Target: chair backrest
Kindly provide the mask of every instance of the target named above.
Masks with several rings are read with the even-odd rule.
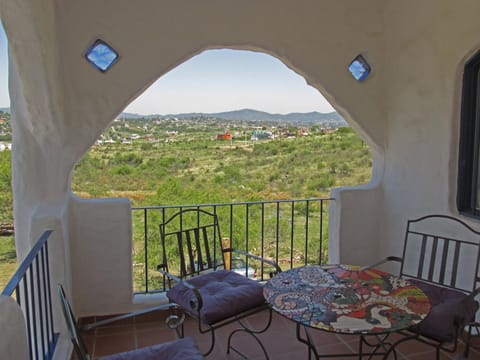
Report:
[[[474,290],[480,282],[479,272],[480,242],[480,233],[459,219],[444,215],[430,215],[408,221],[406,231],[400,275],[421,280],[430,283],[467,292]]]
[[[88,352],[84,342],[80,334],[73,312],[66,296],[63,288],[61,284],[58,284],[57,288],[60,300],[60,302],[65,319],[75,351],[77,355],[79,360],[90,360],[91,358]]]
[[[211,271],[224,267],[224,256],[222,251],[220,230],[217,215],[201,209],[183,209],[172,216],[164,222],[160,224],[160,235],[162,248],[161,263],[158,267],[168,272],[181,278],[197,275],[207,271]]]

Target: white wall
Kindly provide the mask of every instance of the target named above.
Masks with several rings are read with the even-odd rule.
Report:
[[[385,171],[383,183],[385,202],[386,241],[381,243],[382,254],[400,254],[407,219],[431,213],[458,214],[456,207],[458,142],[460,119],[460,106],[463,69],[466,58],[480,48],[480,26],[477,15],[480,10],[480,2],[466,0],[453,2],[447,1],[410,1],[397,2],[391,1],[385,12],[386,40],[385,82],[387,91],[388,123],[386,136]],[[464,217],[465,221],[478,228],[478,222]]]
[[[41,219],[41,212],[48,208],[48,217],[55,216],[60,220],[65,244],[66,281],[71,278],[75,304],[82,313],[92,313],[104,308],[101,303],[103,296],[91,298],[92,291],[101,295],[108,291],[112,308],[123,308],[131,291],[130,268],[123,267],[130,259],[127,249],[131,231],[127,207],[115,202],[81,202],[71,197],[69,187],[71,169],[119,112],[162,74],[205,49],[222,47],[263,51],[278,57],[321,91],[365,138],[373,148],[378,158],[382,157],[386,127],[383,77],[384,43],[383,0],[371,0],[360,2],[341,2],[334,0],[302,0],[293,2],[286,0],[245,1],[221,0],[190,1],[144,0],[141,6],[129,0],[46,1],[41,4],[31,0],[22,1],[4,0],[0,5],[0,11],[10,44],[10,89],[12,98],[14,149],[13,166],[16,228],[19,253],[23,254],[33,241],[31,218]],[[105,74],[99,72],[84,60],[84,51],[98,38],[105,40],[120,53],[120,60]],[[355,239],[365,246],[375,243],[371,215],[380,210],[369,201],[349,224],[370,223]],[[373,66],[372,76],[363,85],[354,81],[346,67],[358,53],[363,53]],[[118,240],[120,249],[104,258],[96,258],[97,253],[111,248]],[[93,257],[92,263],[86,267],[82,262]],[[120,225],[121,230],[110,231],[115,224]],[[346,206],[350,200],[341,200]]]
[[[131,241],[132,237],[131,222],[131,209],[129,199],[111,199],[89,200],[72,197],[70,204],[70,228],[69,238],[72,239],[70,253],[73,288],[72,298],[77,316],[83,316],[99,314],[115,314],[127,312],[132,308],[133,291],[132,270],[132,254]]]
[[[13,298],[0,295],[0,315],[0,328],[3,329],[2,334],[0,337],[0,348],[2,351],[2,358],[7,359],[12,359],[25,360],[29,358],[28,351],[28,345],[25,324],[25,319],[21,309]],[[8,332],[4,330],[8,328]]]
[[[71,170],[113,118],[160,76],[205,49],[222,47],[263,51],[278,57],[320,91],[367,141],[374,151],[374,177],[368,186],[357,189],[338,189],[333,193],[337,200],[332,210],[331,240],[338,242],[332,245],[330,261],[365,263],[385,254],[398,253],[403,235],[405,219],[429,212],[455,213],[456,171],[461,76],[464,60],[480,46],[480,25],[476,18],[480,4],[473,0],[383,1],[342,2],[330,0],[201,1],[144,0],[141,6],[129,0],[79,1],[72,0],[43,2],[4,0],[0,8],[10,47],[10,88],[13,108],[15,221],[20,258],[29,249],[38,231],[52,218],[58,219],[59,234],[65,245],[65,282],[72,278],[73,292],[82,313],[95,312],[98,302],[86,296],[91,290],[119,292],[117,307],[124,308],[131,291],[131,269],[122,267],[131,259],[128,251],[131,231],[129,205],[122,201],[83,202],[72,197],[69,188]],[[104,75],[85,62],[84,51],[98,38],[104,39],[120,53],[120,60]],[[359,53],[363,53],[373,68],[372,76],[363,83],[355,82],[347,71],[348,63]],[[105,259],[95,258],[91,267],[82,266],[81,260],[111,246],[120,243],[119,251],[109,255],[108,262],[118,261],[114,271],[105,268]],[[101,274],[93,288],[89,285],[93,274]],[[100,287],[113,279],[113,283],[104,288]]]
[[[382,157],[386,115],[382,100],[383,90],[381,83],[381,63],[383,59],[383,16],[381,7],[371,7],[382,2],[370,1],[368,10],[364,4],[327,1],[301,1],[293,3],[288,1],[248,1],[240,3],[236,1],[186,2],[148,2],[149,6],[139,8],[130,2],[105,1],[94,5],[98,15],[94,28],[86,28],[84,20],[91,8],[84,3],[72,2],[61,10],[60,20],[68,24],[68,31],[62,32],[63,48],[70,71],[66,71],[65,77],[75,75],[74,79],[66,81],[69,98],[76,101],[66,108],[75,111],[67,116],[71,118],[81,112],[81,101],[87,102],[93,111],[83,114],[82,122],[78,124],[77,133],[92,132],[92,125],[97,125],[101,114],[105,114],[101,121],[112,118],[162,74],[205,49],[223,47],[264,51],[279,58],[295,71],[303,75],[310,84],[318,88],[368,141],[378,158]],[[106,75],[93,70],[78,53],[78,43],[86,49],[98,36],[104,39],[120,53],[121,59]],[[375,213],[382,210],[370,201],[363,206],[364,210],[356,215],[352,225],[358,222],[364,225],[364,234],[360,234],[358,240],[362,247],[375,243],[378,232]],[[375,68],[371,78],[362,85],[354,81],[347,69],[349,63],[359,53],[363,53]],[[126,12],[112,11],[120,6],[127,8]],[[99,127],[93,136],[97,137],[104,127]],[[97,87],[92,91],[93,82]]]
[[[337,200],[331,202],[329,212],[329,263],[357,264],[370,264],[378,261],[379,254],[378,250],[385,240],[384,216],[384,196],[381,184],[383,177],[383,158],[374,156],[372,178],[370,183],[362,186],[342,188],[335,188],[330,195]]]
[[[455,205],[461,79],[464,60],[480,47],[480,2],[476,0],[375,0],[353,1],[323,0],[210,0],[196,1],[142,0],[141,4],[130,0],[43,0],[2,0],[0,12],[9,41],[13,139],[13,181],[17,251],[22,259],[44,227],[54,227],[54,281],[63,281],[72,292],[76,310],[80,315],[120,311],[132,307],[130,206],[127,200],[84,201],[71,196],[69,186],[72,168],[94,142],[111,120],[161,75],[203,50],[222,47],[263,51],[278,57],[320,91],[367,141],[374,151],[374,174],[371,185],[356,189],[337,189],[333,193],[337,200],[331,211],[331,247],[330,260],[363,264],[387,254],[399,254],[406,219],[432,212],[456,214]],[[99,73],[84,60],[84,52],[99,36],[120,52],[120,61],[106,74]],[[356,83],[347,71],[348,64],[359,53],[363,53],[373,68],[372,76],[363,83]],[[478,227],[478,221],[468,221]]]
[[[121,201],[83,202],[71,197],[69,190],[70,171],[112,119],[162,74],[205,49],[222,47],[263,51],[278,57],[320,91],[367,141],[374,151],[374,176],[371,185],[358,189],[335,190],[337,201],[332,210],[332,240],[338,240],[331,253],[331,261],[364,263],[382,255],[398,252],[403,236],[405,219],[429,212],[455,213],[456,171],[461,75],[465,58],[480,47],[480,24],[476,18],[480,4],[473,0],[383,1],[342,2],[331,0],[195,1],[144,0],[141,5],[127,0],[46,1],[41,6],[33,1],[3,0],[0,9],[10,45],[10,88],[13,107],[15,220],[19,253],[23,254],[30,246],[39,227],[43,212],[58,219],[67,255],[71,254],[72,286],[81,313],[95,312],[98,302],[86,297],[89,292],[115,291],[119,294],[117,306],[123,308],[131,291],[130,270],[122,267],[129,259],[130,216],[127,204]],[[83,57],[84,52],[99,36],[120,52],[120,59],[107,74],[102,74],[88,64]],[[348,63],[359,53],[363,53],[373,68],[372,76],[363,83],[355,82],[347,71]],[[82,266],[81,260],[110,247],[120,243],[119,252],[108,255],[107,262],[117,261],[113,268],[105,268],[105,259],[95,257],[91,267]],[[92,289],[89,282],[94,274],[101,274]],[[115,281],[102,290],[99,284]]]

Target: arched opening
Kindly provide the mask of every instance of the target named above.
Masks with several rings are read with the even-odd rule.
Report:
[[[132,102],[101,136],[95,145],[76,166],[72,180],[72,190],[82,197],[128,197],[140,211],[133,211],[134,243],[133,247],[135,290],[142,292],[161,285],[154,269],[159,262],[158,224],[165,215],[159,208],[147,216],[144,211],[149,206],[171,206],[208,204],[224,216],[222,235],[244,249],[261,248],[266,256],[289,262],[325,262],[328,245],[328,195],[334,186],[358,185],[369,181],[371,174],[371,150],[349,127],[317,90],[307,85],[305,79],[288,68],[279,60],[267,54],[236,50],[208,50],[180,65],[162,77],[138,98]],[[292,249],[291,243],[301,243],[304,239],[311,244],[297,246],[310,249],[308,253],[291,250],[284,254],[275,250],[280,247]],[[222,205],[240,203],[250,203],[237,211]],[[288,209],[281,208],[279,201],[287,201]],[[250,238],[250,245],[245,244],[245,238]],[[306,199],[319,199],[315,203]],[[302,202],[288,202],[294,199]]]
[[[164,168],[168,167],[164,161],[156,165],[146,150],[155,149],[155,158],[165,157],[158,150],[166,145],[186,141],[231,139],[226,142],[213,141],[214,149],[237,148],[246,144],[268,152],[278,155],[278,149],[268,149],[268,142],[252,142],[252,139],[267,138],[275,124],[285,127],[283,134],[279,129],[274,130],[277,140],[308,135],[322,135],[347,125],[318,91],[305,83],[303,78],[288,68],[279,60],[267,54],[236,50],[208,50],[180,65],[159,79],[125,109],[102,135],[89,153],[77,164],[72,181],[72,189],[76,194],[86,198],[95,197],[127,196],[136,204],[137,198],[142,200],[145,196],[130,193],[129,186],[135,185],[139,194],[143,191],[156,191],[157,179],[153,182],[143,178],[141,184],[128,184],[132,177],[141,175],[141,171],[149,167]],[[317,168],[329,168],[330,175],[340,174],[336,180],[319,179],[320,183],[331,184],[327,186],[311,184],[309,196],[327,195],[332,186],[355,185],[368,182],[370,178],[370,163],[362,159],[353,166],[366,166],[366,171],[357,174],[349,164],[324,160],[317,164]],[[341,144],[331,146],[331,150],[339,151],[348,148],[348,139]],[[228,137],[217,136],[235,126],[240,130]],[[288,188],[287,195],[296,196],[299,191]],[[345,176],[355,172],[353,179],[345,180]],[[175,156],[175,163],[188,161]],[[184,173],[195,173],[194,169],[190,171],[184,169]],[[362,155],[369,155],[367,151],[362,151]],[[295,167],[301,166],[297,160]],[[329,153],[321,148],[323,154]],[[276,167],[284,168],[281,163]],[[195,134],[195,125],[199,131]],[[316,141],[318,147],[322,141]],[[287,163],[295,162],[291,158]],[[205,171],[210,172],[211,165]],[[305,159],[312,164],[312,159]],[[101,186],[106,181],[108,186]]]

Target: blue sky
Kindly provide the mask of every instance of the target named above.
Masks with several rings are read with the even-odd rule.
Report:
[[[6,35],[5,34],[2,25],[0,21],[0,107],[9,107],[10,103],[8,92],[8,59]]]
[[[304,78],[287,68],[282,62],[271,56],[261,53],[223,49],[206,51],[178,66],[160,78],[148,89],[128,106],[124,111],[142,114],[163,114],[189,112],[218,112],[250,108],[274,113],[307,112],[313,111],[326,112],[334,111],[318,90],[306,84]],[[0,22],[0,107],[9,107],[7,72],[7,48],[5,34]]]

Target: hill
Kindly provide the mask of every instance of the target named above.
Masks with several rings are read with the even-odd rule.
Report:
[[[336,112],[323,113],[317,112],[278,114],[274,114],[262,111],[251,109],[243,109],[226,112],[208,113],[195,112],[191,113],[165,114],[152,114],[146,115],[142,114],[122,112],[118,117],[124,119],[169,119],[174,118],[181,119],[204,118],[211,118],[222,119],[232,121],[261,122],[280,122],[301,125],[321,125],[334,128],[349,126],[344,119]],[[0,108],[0,112],[10,113],[10,107]]]
[[[273,114],[266,112],[250,109],[242,109],[233,111],[214,113],[190,113],[168,114],[163,115],[159,114],[144,115],[128,113],[122,113],[119,117],[126,119],[137,119],[141,118],[150,119],[165,119],[170,118],[187,119],[203,117],[204,118],[214,118],[235,121],[262,122],[266,121],[271,122],[284,122],[293,124],[314,125],[314,124],[321,125],[327,124],[331,127],[343,127],[348,126],[344,119],[336,112],[324,113],[316,112],[300,113],[278,114]]]

